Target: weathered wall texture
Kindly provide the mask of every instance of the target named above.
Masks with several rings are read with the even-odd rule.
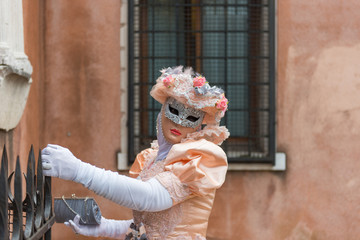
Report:
[[[58,144],[69,148],[78,158],[102,168],[116,171],[116,154],[119,150],[120,142],[120,43],[119,35],[120,25],[120,1],[107,0],[103,1],[83,0],[46,1],[45,10],[45,20],[46,24],[45,41],[44,118],[44,129],[43,146],[49,143]],[[53,195],[58,197],[63,195],[70,196],[74,193],[78,196],[95,196],[81,185],[57,179],[53,180]],[[96,199],[101,208],[103,216],[110,218],[131,218],[131,211],[121,207],[97,195]],[[72,239],[76,236],[70,229],[60,224],[56,224],[53,229],[53,239]],[[77,240],[86,238],[77,236]]]
[[[208,239],[287,240],[317,240],[360,239],[360,176],[360,149],[357,145],[360,141],[360,100],[358,92],[360,88],[360,70],[358,63],[360,56],[360,2],[356,0],[338,1],[318,0],[314,1],[292,0],[282,0],[277,2],[278,31],[277,132],[278,151],[287,153],[287,171],[282,173],[260,172],[229,172],[224,186],[218,191],[213,212],[209,224]],[[68,147],[82,160],[107,169],[116,170],[116,154],[120,145],[120,58],[119,53],[120,1],[108,0],[98,1],[90,0],[37,1],[37,5],[24,0],[24,22],[26,51],[34,68],[33,82],[26,110],[19,126],[11,133],[0,133],[0,142],[11,142],[12,151],[26,157],[29,144],[34,143],[36,148],[43,147],[48,143],[55,143]],[[80,185],[66,181],[53,179],[53,196],[69,195],[75,193],[80,196],[94,196]],[[130,211],[100,197],[96,197],[104,216],[108,218],[125,219],[132,217]],[[90,239],[74,235],[71,230],[57,223],[53,228],[53,239]]]
[[[217,195],[215,210],[210,221],[209,236],[213,236],[217,239],[256,239],[274,240],[283,239],[300,240],[314,239],[318,240],[359,239],[360,233],[360,176],[360,150],[359,146],[360,138],[360,69],[358,65],[360,58],[360,2],[355,0],[349,1],[333,1],[319,0],[313,1],[291,0],[280,0],[278,4],[278,36],[277,127],[278,150],[286,153],[288,170],[283,174],[273,173],[232,172],[228,174],[226,183]]]

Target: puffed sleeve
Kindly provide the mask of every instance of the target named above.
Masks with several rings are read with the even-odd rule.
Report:
[[[210,193],[215,189],[219,188],[224,183],[228,165],[226,155],[220,147],[204,139],[196,141],[191,141],[174,145],[170,151],[166,159],[165,172],[156,177],[168,190],[173,199],[174,203],[184,200],[192,196],[203,196]]]
[[[145,163],[145,162],[147,159],[146,155],[147,156],[150,155],[154,150],[150,148],[149,148],[142,151],[138,154],[137,155],[134,162],[131,167],[129,171],[129,173],[130,177],[137,178],[142,170],[143,170]]]

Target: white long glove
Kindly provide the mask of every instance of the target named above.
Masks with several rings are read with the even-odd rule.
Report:
[[[69,150],[58,145],[48,144],[46,148],[43,149],[41,153],[43,169],[43,172],[45,176],[57,177],[65,180],[69,180],[73,181],[76,176],[81,164],[81,160],[77,159]]]
[[[123,206],[139,211],[149,211],[153,212],[167,209],[172,206],[172,200],[167,190],[154,178],[146,182],[121,175],[115,172],[104,170],[83,162],[76,158],[68,149],[55,145],[49,145],[42,150],[43,172],[46,176],[58,177],[67,180],[71,180],[82,184],[89,189],[100,195],[113,201]]]
[[[80,215],[76,215],[74,219],[64,223],[65,225],[70,227],[75,233],[87,236],[96,237],[107,237],[111,238],[124,239],[127,231],[133,221],[134,220],[114,220],[106,219],[102,217],[101,220],[101,224],[95,226],[85,225],[80,225],[79,223],[80,219]]]

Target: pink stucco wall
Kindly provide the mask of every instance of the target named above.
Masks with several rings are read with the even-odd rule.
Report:
[[[229,172],[225,184],[217,193],[215,204],[209,223],[208,239],[281,240],[336,240],[340,239],[357,240],[360,235],[360,145],[360,68],[358,64],[360,56],[360,2],[356,0],[339,1],[319,0],[310,1],[296,0],[277,0],[277,147],[279,152],[286,152],[287,168],[286,172]],[[9,133],[0,132],[0,143],[6,142],[10,144],[14,152],[25,156],[29,143],[35,143],[36,147],[43,147],[48,143],[56,143],[69,147],[79,158],[98,166],[116,171],[116,154],[120,145],[120,81],[127,81],[120,78],[120,47],[119,43],[120,13],[120,1],[108,0],[41,1],[34,5],[24,1],[24,19],[26,51],[34,67],[33,84],[23,118],[17,128]],[[96,197],[104,216],[109,218],[126,219],[131,217],[132,212],[100,197]],[[94,196],[80,185],[53,179],[53,196],[68,195],[72,194]],[[60,224],[53,226],[53,239],[90,239],[85,237],[75,236],[72,231]]]
[[[277,13],[278,20],[277,29],[277,142],[278,151],[285,152],[287,157],[287,171],[282,173],[246,172],[230,172],[222,189],[218,192],[215,208],[210,223],[209,235],[217,239],[264,239],[268,240],[289,239],[315,239],[320,240],[359,239],[360,233],[360,176],[360,147],[360,69],[359,65],[360,57],[360,2],[355,0],[349,1],[335,1],[319,0],[313,1],[291,0],[282,0],[278,2]]]
[[[68,0],[64,1],[46,1],[45,12],[46,31],[45,38],[45,61],[46,69],[44,82],[45,86],[44,98],[45,104],[44,109],[44,137],[42,142],[44,146],[48,143],[54,143],[70,148],[74,155],[83,160],[99,167],[116,171],[116,154],[120,149],[120,33],[120,1],[107,0],[103,1],[81,0],[73,1]],[[69,196],[74,193],[78,196],[96,196],[81,185],[57,179],[53,180],[53,193],[54,197]],[[125,219],[132,219],[131,211],[121,207],[104,198],[97,196],[96,201],[100,205],[102,213],[106,218]],[[75,239],[74,233],[62,224],[56,224],[53,228],[53,239]],[[76,239],[89,239],[77,235]]]

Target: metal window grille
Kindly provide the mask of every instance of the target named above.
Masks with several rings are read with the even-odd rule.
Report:
[[[221,124],[226,125],[232,135],[222,146],[227,154],[229,162],[254,163],[273,163],[275,156],[275,88],[274,23],[275,19],[274,8],[274,0],[135,0],[129,2],[129,104],[129,159],[131,163],[138,152],[150,146],[151,141],[156,138],[156,119],[161,107],[149,94],[151,88],[160,74],[159,70],[166,67],[179,65],[192,66],[194,70],[205,75],[210,84],[219,86],[224,89],[227,97],[230,101],[229,108]]]

